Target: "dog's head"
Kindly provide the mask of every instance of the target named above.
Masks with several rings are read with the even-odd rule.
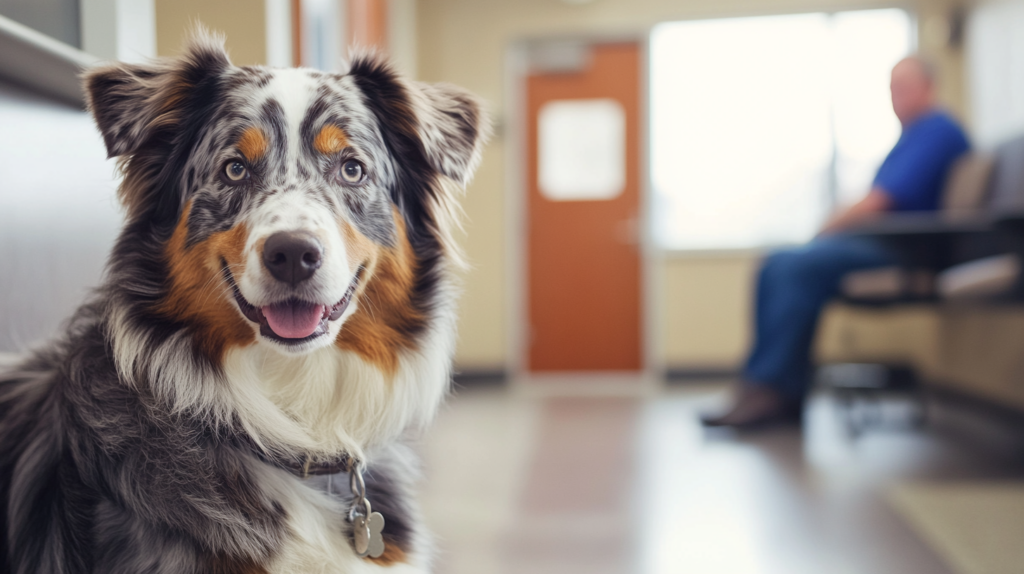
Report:
[[[179,58],[146,65],[121,64],[90,71],[86,76],[88,101],[111,156],[121,156],[125,179],[119,194],[127,210],[129,228],[150,230],[160,241],[166,283],[153,302],[153,311],[164,318],[189,325],[198,344],[214,359],[235,345],[266,344],[288,354],[301,354],[332,344],[346,346],[387,367],[397,346],[407,345],[430,311],[430,292],[438,280],[436,267],[446,251],[447,180],[464,185],[478,162],[484,125],[477,101],[456,88],[403,81],[377,57],[356,58],[347,73],[331,74],[311,70],[232,66],[220,42],[200,33]]]

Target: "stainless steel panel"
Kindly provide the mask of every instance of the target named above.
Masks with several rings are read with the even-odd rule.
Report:
[[[100,136],[88,113],[40,97],[10,85],[0,84],[0,351],[19,350],[53,335],[99,281],[108,252],[123,218],[115,198],[115,162],[108,159]]]

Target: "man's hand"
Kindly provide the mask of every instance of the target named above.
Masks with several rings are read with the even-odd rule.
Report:
[[[822,229],[819,235],[827,235],[843,231],[859,224],[877,217],[881,214],[890,211],[894,205],[890,195],[880,188],[875,187],[860,201],[846,208],[839,211],[832,216]]]

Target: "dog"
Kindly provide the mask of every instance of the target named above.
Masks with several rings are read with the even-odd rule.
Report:
[[[455,199],[479,163],[488,125],[479,101],[457,87],[406,81],[378,55],[356,56],[345,73],[232,66],[221,40],[199,30],[178,58],[92,68],[84,74],[86,100],[111,157],[117,157],[124,177],[118,191],[126,222],[111,252],[102,285],[74,315],[60,337],[0,372],[0,570],[14,574],[143,573],[200,574],[422,572],[430,568],[430,544],[411,495],[418,464],[409,442],[429,422],[448,390],[455,337],[458,251],[451,235],[459,214]]]

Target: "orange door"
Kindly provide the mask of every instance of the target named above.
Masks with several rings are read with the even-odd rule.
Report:
[[[591,45],[589,63],[582,72],[533,74],[527,77],[528,239],[528,367],[530,371],[640,370],[641,366],[641,270],[637,224],[639,212],[640,174],[639,132],[640,50],[636,42]],[[625,120],[624,175],[619,193],[611,199],[555,200],[539,180],[539,117],[551,103],[617,101]]]

